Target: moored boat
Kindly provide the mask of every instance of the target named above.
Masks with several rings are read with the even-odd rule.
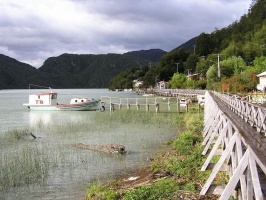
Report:
[[[58,94],[50,89],[50,91],[45,93],[34,94],[30,94],[29,97],[29,103],[27,103],[23,104],[23,105],[28,107],[30,110],[35,111],[92,111],[99,110],[100,103],[100,99],[88,98],[73,98],[71,99],[69,104],[59,104],[57,101],[57,96]]]

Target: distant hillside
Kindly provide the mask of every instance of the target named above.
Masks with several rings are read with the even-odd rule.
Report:
[[[182,48],[185,50],[192,51],[194,51],[194,45],[196,45],[197,40],[198,36],[197,36],[193,38],[184,43],[171,51],[175,51]]]
[[[159,62],[160,58],[167,53],[167,52],[160,49],[149,49],[151,50],[146,50],[134,51],[128,52],[123,55],[130,55],[140,58],[151,61],[152,62]]]
[[[49,78],[49,75],[41,72],[35,68],[27,64],[18,61],[2,54],[0,54],[0,89],[12,89],[27,88],[30,83],[41,84],[47,84],[46,79],[48,82]]]
[[[158,49],[153,49],[151,50],[145,50],[130,52],[123,54],[89,55],[63,54],[57,57],[48,58],[41,67],[37,69],[31,66],[4,55],[0,54],[0,89],[8,89],[27,88],[30,83],[54,87],[55,88],[107,88],[110,80],[118,74],[128,69],[146,66],[159,60],[166,52]]]
[[[107,88],[110,80],[115,76],[121,72],[134,67],[140,67],[148,64],[149,61],[128,55],[115,54],[99,55],[84,55],[68,54],[64,54],[57,57],[52,57],[47,59],[44,63],[39,69],[42,72],[50,73],[54,79],[54,84],[59,87],[68,88]]]

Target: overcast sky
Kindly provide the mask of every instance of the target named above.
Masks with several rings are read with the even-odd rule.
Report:
[[[192,38],[204,32],[209,33],[213,32],[216,28],[220,29],[225,27],[237,20],[248,11],[252,0],[0,0],[0,53],[39,68],[48,57],[58,56],[64,53],[85,54],[123,53],[136,50],[145,50],[157,48],[170,51]]]

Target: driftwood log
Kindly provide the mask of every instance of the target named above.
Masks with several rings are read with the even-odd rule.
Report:
[[[125,146],[117,144],[98,145],[88,145],[81,143],[79,143],[74,145],[75,147],[84,149],[93,150],[99,151],[111,154],[124,154],[126,153]]]

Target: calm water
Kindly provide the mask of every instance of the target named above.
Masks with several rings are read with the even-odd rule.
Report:
[[[17,160],[24,156],[27,151],[34,152],[37,148],[39,154],[46,158],[49,164],[48,177],[45,181],[45,184],[30,184],[28,187],[22,184],[7,191],[2,191],[0,195],[0,199],[78,199],[86,194],[86,186],[91,182],[99,179],[110,179],[112,176],[130,169],[135,168],[147,163],[147,161],[165,141],[177,135],[175,127],[164,129],[163,124],[160,128],[147,125],[140,127],[136,124],[108,123],[109,112],[100,113],[106,121],[94,122],[95,116],[100,112],[69,112],[65,111],[43,112],[34,111],[30,112],[23,104],[28,102],[29,90],[0,90],[0,140],[5,141],[12,130],[24,130],[34,133],[38,138],[35,140],[29,137],[22,140],[9,143],[2,142],[0,148],[1,155],[2,169],[6,168],[9,164],[7,160]],[[62,89],[58,91],[58,103],[68,103],[71,98],[76,97],[90,97],[99,98],[102,96],[125,97],[139,97],[133,92],[111,92],[105,89]],[[131,152],[128,155],[120,156],[107,155],[103,153],[75,148],[72,145],[77,143],[94,144],[108,144],[112,143],[125,145],[127,150]],[[0,184],[5,184],[1,179]],[[26,149],[23,155],[20,154]]]

